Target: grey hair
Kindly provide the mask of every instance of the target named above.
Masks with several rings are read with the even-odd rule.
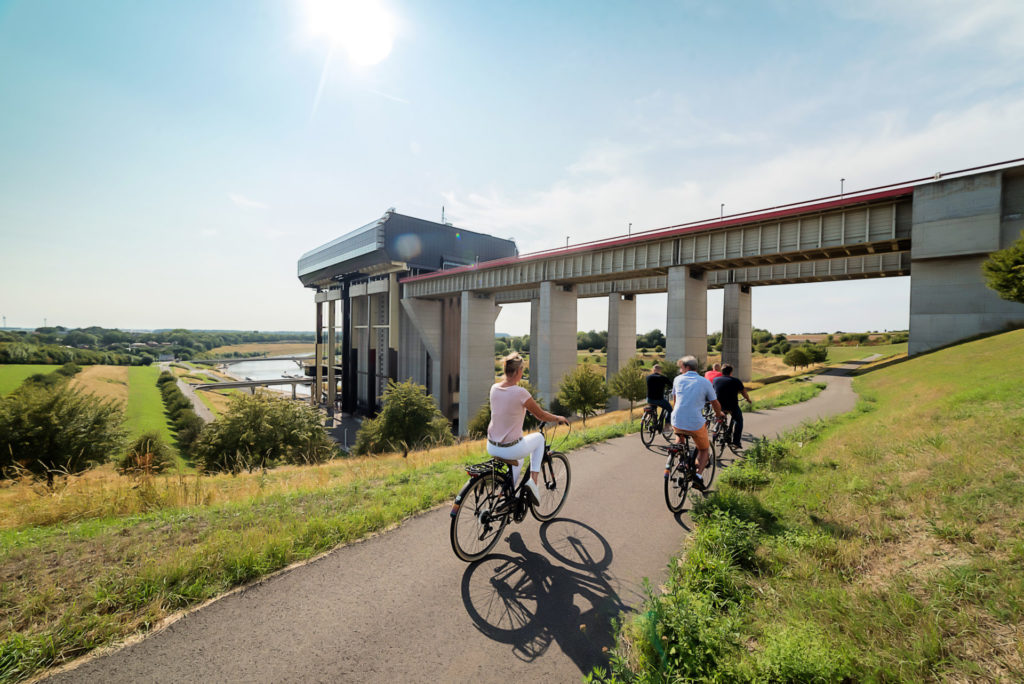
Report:
[[[678,365],[687,367],[696,370],[699,364],[696,358],[690,354],[679,359],[677,363]]]

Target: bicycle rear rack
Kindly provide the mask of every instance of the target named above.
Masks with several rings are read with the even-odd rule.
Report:
[[[486,462],[466,466],[465,469],[468,475],[475,478],[494,473],[498,474],[506,472],[509,467],[506,463],[496,459],[492,459]]]

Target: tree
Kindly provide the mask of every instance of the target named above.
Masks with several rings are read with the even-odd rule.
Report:
[[[646,379],[639,359],[634,358],[613,375],[609,382],[609,389],[612,394],[625,400],[630,403],[630,419],[632,419],[634,404],[639,401],[646,398],[647,394]]]
[[[449,444],[453,441],[448,421],[444,418],[431,395],[427,393],[425,387],[410,380],[400,383],[390,380],[382,398],[382,409],[377,417],[364,421],[357,435],[353,450],[358,454],[400,450],[405,458],[411,449],[426,445]]]
[[[0,476],[11,477],[26,471],[37,477],[44,477],[51,488],[56,475],[78,473],[109,460],[122,446],[125,436],[122,411],[119,405],[73,389],[65,382],[52,387],[27,385],[0,400]]]
[[[1024,303],[1024,230],[1016,242],[1005,249],[992,252],[982,266],[988,287],[998,293],[1002,299],[1019,303]]]
[[[193,446],[193,455],[206,472],[226,472],[237,473],[243,470],[267,469],[280,463],[307,464],[323,462],[334,455],[336,447],[322,426],[319,411],[305,404],[259,394],[255,395],[237,395],[233,397],[227,413],[219,419],[205,426]]]
[[[816,345],[810,344],[802,347],[811,363],[824,363],[828,358],[828,348],[824,345]]]
[[[801,367],[806,367],[811,362],[807,354],[800,346],[787,351],[783,359],[784,363],[789,366],[794,368]]]
[[[585,425],[587,417],[595,414],[597,410],[607,407],[608,393],[605,381],[598,372],[588,365],[580,365],[564,376],[557,399],[562,406],[581,416]]]

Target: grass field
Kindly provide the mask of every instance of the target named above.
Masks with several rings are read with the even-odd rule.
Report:
[[[799,403],[812,399],[820,393],[825,387],[825,383],[813,383],[803,379],[794,378],[771,384],[748,392],[757,410],[762,410]]]
[[[284,356],[308,354],[313,355],[315,346],[310,342],[304,343],[250,343],[218,347],[210,350],[206,353],[211,359],[231,353],[246,353],[259,352],[271,356]]]
[[[138,631],[146,631],[170,614],[303,559],[387,527],[413,514],[450,499],[466,477],[462,464],[486,459],[482,440],[424,452],[339,460],[321,466],[277,468],[266,473],[208,476],[172,474],[137,482],[115,475],[109,466],[69,479],[58,493],[48,494],[27,482],[0,488],[0,621],[6,632],[0,639],[0,681],[15,681]],[[560,448],[569,449],[638,430],[639,421],[623,422],[625,411],[589,419],[586,432],[577,427]]]
[[[164,410],[162,397],[155,383],[161,370],[155,366],[128,367],[128,395],[125,412],[126,425],[133,437],[152,430],[158,431],[168,443],[173,443],[173,437]]]
[[[622,681],[638,673],[642,681],[704,680],[713,677],[723,681],[854,681],[909,682],[1024,681],[1024,392],[1024,368],[1004,361],[1024,357],[1024,331],[1016,331],[950,348],[867,373],[854,381],[862,400],[853,414],[803,428],[777,444],[748,451],[748,459],[722,472],[716,493],[694,505],[695,530],[679,560],[670,564],[670,578],[624,628],[612,664]]]
[[[50,365],[16,364],[5,364],[0,366],[0,397],[12,392],[20,386],[25,379],[32,375],[39,373],[47,374],[56,370],[60,366]]]

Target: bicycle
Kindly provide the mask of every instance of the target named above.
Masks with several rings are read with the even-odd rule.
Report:
[[[724,454],[727,447],[733,454],[737,456],[741,455],[741,448],[733,444],[732,437],[734,430],[734,420],[731,414],[727,414],[725,419],[716,422],[710,434],[712,443],[716,445],[720,454]]]
[[[671,512],[677,513],[681,512],[693,478],[697,471],[696,459],[697,451],[696,447],[691,447],[689,435],[683,435],[683,442],[662,447],[668,455],[669,459],[664,472],[664,493],[667,506]],[[716,471],[717,456],[714,443],[710,443],[709,448],[709,454],[708,463],[700,474],[706,489],[711,487]]]
[[[670,420],[669,413],[662,408],[652,404],[647,404],[644,409],[644,413],[641,422],[640,436],[643,444],[649,449],[659,431],[658,429],[658,419],[659,408],[661,408],[661,428],[660,432],[666,441],[671,442],[673,432]]]
[[[495,458],[465,467],[469,478],[457,495],[451,510],[450,541],[456,556],[469,563],[484,557],[495,545],[510,519],[517,523],[524,519],[528,509],[539,522],[546,522],[554,518],[564,505],[571,482],[570,464],[564,453],[552,450],[546,436],[538,486],[541,502],[534,503],[525,483],[531,472],[524,466],[521,481],[517,484],[512,481],[510,462]],[[545,434],[545,424],[542,423],[540,432]]]

